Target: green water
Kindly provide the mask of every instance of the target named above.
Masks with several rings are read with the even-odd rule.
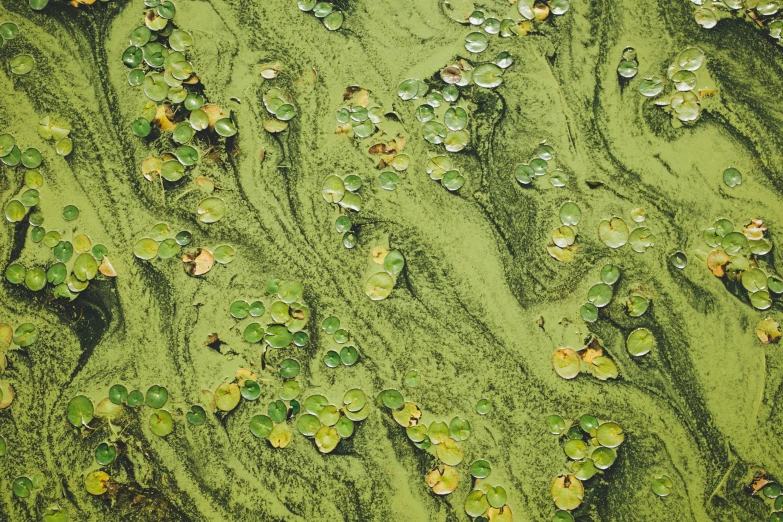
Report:
[[[120,57],[144,13],[141,0],[73,7],[53,1],[44,12],[32,12],[25,2],[2,3],[0,20],[17,23],[21,36],[0,48],[0,130],[44,154],[40,209],[47,228],[85,233],[106,247],[119,277],[97,281],[72,304],[7,283],[0,284],[0,322],[37,324],[41,336],[31,347],[10,352],[1,380],[16,389],[15,402],[0,412],[0,431],[9,445],[0,462],[0,521],[40,520],[46,507],[59,502],[73,520],[462,521],[470,482],[466,466],[479,457],[492,463],[492,483],[504,485],[515,520],[550,520],[555,510],[548,488],[568,460],[543,420],[554,413],[574,420],[586,412],[619,423],[627,434],[614,467],[587,482],[582,521],[766,521],[770,508],[743,491],[758,468],[783,478],[778,400],[783,379],[779,345],[758,343],[753,329],[764,316],[780,317],[780,306],[761,313],[734,295],[707,268],[701,231],[723,216],[740,225],[755,217],[765,220],[774,244],[783,228],[781,192],[783,55],[772,40],[743,20],[725,20],[709,32],[696,26],[688,0],[573,1],[568,14],[540,25],[537,35],[490,39],[489,49],[477,60],[463,49],[469,28],[454,21],[472,11],[470,3],[420,0],[338,2],[347,15],[341,31],[330,32],[292,1],[178,1],[175,21],[196,40],[189,54],[210,101],[232,113],[240,132],[187,175],[212,177],[229,207],[227,218],[208,226],[195,219],[198,195],[148,182],[139,174],[141,160],[169,146],[133,137],[130,126],[146,102],[142,91],[130,87]],[[395,387],[424,411],[424,423],[460,416],[472,423],[457,491],[445,497],[433,496],[424,480],[437,459],[413,446],[387,412],[375,407],[351,438],[327,456],[297,432],[286,449],[275,449],[251,435],[247,422],[278,395],[275,365],[260,370],[261,349],[244,342],[227,311],[231,301],[261,297],[270,278],[302,280],[311,314],[309,347],[288,349],[302,364],[304,396],[321,392],[337,405],[348,388],[362,388],[370,398]],[[453,156],[468,181],[455,195],[427,177],[427,150],[412,105],[397,98],[397,85],[406,78],[429,79],[456,57],[487,62],[504,49],[516,58],[499,89],[471,91],[471,145]],[[155,383],[168,387],[176,430],[163,440],[147,428],[148,409],[125,413],[126,447],[107,470],[119,486],[114,495],[92,496],[84,490],[84,475],[97,469],[93,449],[107,435],[73,428],[64,415],[69,398],[85,393],[97,404],[115,382],[143,390]],[[369,90],[374,101],[398,116],[412,162],[395,192],[380,189],[374,163],[359,142],[334,132],[344,90],[354,84]],[[694,45],[704,49],[708,74],[717,89],[696,125],[673,129],[668,115],[637,92],[640,77],[663,73],[682,49]],[[589,332],[578,310],[605,262],[622,269],[614,304],[590,327],[620,368],[620,379],[602,382],[586,374],[566,382],[551,369],[552,352]],[[193,231],[198,246],[234,245],[235,261],[198,278],[188,277],[178,260],[136,260],[131,248],[155,223]],[[258,368],[262,397],[196,427],[186,424],[183,413],[202,396],[245,366]],[[337,212],[320,197],[322,180],[329,174],[357,173],[364,181],[358,247],[347,251],[333,227]],[[601,220],[643,207],[656,244],[644,253],[606,248],[595,233]],[[406,267],[389,299],[372,303],[362,290],[372,246],[386,240],[406,257]],[[291,92],[298,110],[287,131],[273,136],[264,130],[262,62],[280,62],[280,82]],[[556,149],[556,164],[570,176],[566,187],[521,187],[513,178],[514,165],[527,160],[543,138]],[[317,326],[328,315],[338,315],[355,338],[362,358],[356,366],[330,369],[321,362],[327,341]],[[26,222],[0,226],[1,264],[48,265],[51,250],[31,241]],[[560,264],[545,249],[563,201],[577,201],[583,212],[574,261]],[[47,113],[70,120],[75,152],[63,159],[38,135],[36,122]],[[643,325],[655,333],[657,345],[644,359],[632,358],[624,348],[628,332]],[[637,49],[640,75],[625,86],[618,82],[616,67],[626,46]],[[653,307],[638,320],[623,313],[622,298],[642,288]],[[23,168],[2,167],[2,205],[22,189]],[[18,476],[39,476],[42,486],[26,499],[15,498],[10,482]],[[26,76],[11,75],[6,62],[21,51],[35,56],[36,68]],[[650,492],[650,480],[662,473],[674,479],[674,493],[662,500]],[[744,173],[742,185],[729,190],[720,175],[731,164]],[[685,270],[673,269],[667,258],[678,249],[690,258]],[[511,8],[505,0],[476,5],[502,17]],[[404,388],[402,378],[412,368],[423,376],[420,387]],[[82,209],[78,220],[65,223],[60,211],[69,203]],[[483,397],[493,402],[492,413],[478,416],[474,405]],[[213,332],[225,343],[217,350],[204,344]],[[767,260],[779,270],[774,248]]]

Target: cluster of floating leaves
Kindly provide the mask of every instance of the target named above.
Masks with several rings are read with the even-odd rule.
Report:
[[[578,248],[576,241],[578,230],[577,226],[581,220],[582,214],[581,210],[577,204],[569,201],[562,205],[559,212],[559,217],[561,225],[553,230],[550,240],[546,247],[548,253],[558,261],[565,262],[572,260]]]
[[[140,167],[146,180],[176,182],[183,178],[187,167],[192,167],[199,161],[200,155],[194,141],[201,131],[209,131],[204,139],[211,140],[214,135],[225,137],[235,136],[237,130],[233,121],[218,105],[207,103],[200,81],[186,55],[193,43],[192,35],[176,27],[173,20],[176,10],[172,1],[145,0],[146,10],[144,20],[145,24],[134,29],[130,37],[130,46],[123,52],[122,61],[129,68],[128,83],[134,87],[141,87],[149,100],[140,117],[131,124],[134,135],[144,138],[150,137],[154,131],[169,135],[176,146],[175,150],[145,159]],[[199,219],[205,223],[211,223],[225,216],[226,206],[220,198],[209,196],[198,205]]]
[[[260,414],[252,417],[249,422],[249,430],[255,437],[267,440],[273,448],[285,448],[291,442],[291,429],[286,421],[300,410],[299,402],[295,399],[301,392],[301,385],[295,379],[299,371],[299,363],[292,359],[286,359],[280,363],[280,373],[284,380],[279,394],[280,398],[270,402],[267,407],[267,415]],[[225,412],[230,412],[238,406],[241,400],[254,401],[260,397],[261,391],[258,378],[254,372],[247,368],[240,368],[232,381],[221,382],[213,393],[209,392],[202,393],[209,397],[210,409]],[[201,412],[197,410],[193,413],[196,421],[202,421],[198,416]]]
[[[620,271],[615,265],[607,264],[601,269],[601,281],[592,286],[588,292],[587,302],[580,307],[580,314],[583,320],[589,323],[597,321],[599,317],[599,310],[609,305],[614,295],[614,288],[620,277]],[[654,346],[655,342],[654,335],[646,328],[637,328],[630,333],[626,341],[626,346],[630,354],[637,357],[648,354]],[[626,312],[630,317],[641,317],[648,309],[651,301],[641,292],[634,292],[626,298],[625,304]],[[574,378],[565,376],[571,375],[576,368],[575,363],[571,362],[571,366],[566,366],[565,375],[561,375],[567,378]]]
[[[458,190],[465,184],[465,178],[455,167],[450,157],[443,155],[434,155],[429,157],[426,166],[426,171],[430,178],[436,181],[440,181],[444,187],[453,192]]]
[[[70,123],[60,118],[45,115],[39,122],[38,130],[41,137],[48,141],[54,141],[56,153],[61,156],[67,156],[73,151],[73,142],[69,136],[71,129]]]
[[[703,235],[705,242],[714,249],[707,255],[707,266],[715,276],[724,280],[730,290],[745,291],[751,305],[758,310],[771,308],[773,295],[783,293],[783,280],[760,265],[761,257],[771,252],[772,244],[765,236],[767,227],[762,220],[754,218],[737,231],[733,222],[725,218],[721,218],[705,231]]]
[[[288,126],[288,122],[293,119],[296,114],[296,109],[293,103],[291,95],[287,93],[282,89],[277,87],[271,87],[262,95],[262,100],[267,111],[273,118],[265,118],[263,123],[265,130],[271,133],[278,133],[284,131]]]
[[[37,341],[38,335],[38,329],[33,323],[25,323],[18,325],[15,329],[7,323],[0,322],[0,375],[4,372],[7,367],[7,353],[16,349],[29,347]],[[9,382],[0,380],[0,410],[8,408],[14,400],[15,394],[13,386]],[[0,456],[5,453],[6,442],[4,438],[0,437]]]
[[[193,238],[191,232],[184,230],[175,233],[167,223],[158,223],[151,228],[147,235],[136,242],[133,247],[133,252],[136,257],[142,260],[149,261],[156,259],[171,259],[180,255],[182,247],[186,247],[191,244]],[[199,276],[205,274],[211,270],[215,262],[225,265],[233,261],[235,250],[229,245],[221,245],[212,249],[198,248],[184,252],[182,256],[183,267],[190,276]]]
[[[152,410],[147,422],[150,432],[159,437],[166,437],[174,431],[174,415],[165,407],[169,399],[168,389],[159,385],[151,385],[144,394],[138,389],[129,390],[122,384],[115,384],[110,387],[107,396],[103,398],[95,405],[87,395],[76,395],[69,400],[66,409],[66,418],[72,426],[90,434],[105,433],[103,440],[96,446],[94,453],[95,462],[101,467],[87,474],[84,479],[85,488],[90,494],[98,496],[106,493],[110,486],[110,475],[104,470],[116,460],[121,450],[130,451],[131,446],[127,444],[127,436],[120,426],[125,420],[126,413],[145,405]]]
[[[641,224],[632,230],[631,230],[625,220],[620,217],[614,216],[608,219],[604,219],[599,223],[598,232],[599,239],[607,246],[614,249],[620,248],[627,244],[637,253],[643,253],[649,248],[654,246],[655,237],[651,229],[644,225],[640,225],[646,220],[646,212],[640,208],[635,208],[630,213],[632,221]]]
[[[667,77],[674,89],[674,93],[665,95],[655,101],[655,105],[666,108],[672,115],[672,123],[676,125],[689,124],[698,120],[702,110],[702,97],[717,91],[713,88],[707,88],[705,68],[701,68],[705,62],[705,55],[701,49],[694,47],[689,47],[681,52],[667,70]],[[642,80],[639,85],[639,92],[646,97],[657,97],[664,91],[664,83],[661,77],[654,75]]]
[[[358,360],[359,354],[349,333],[345,328],[341,327],[341,323],[339,318],[335,316],[329,316],[322,321],[321,327],[325,334],[329,337],[329,341],[334,347],[329,349],[322,359],[326,367],[335,368],[341,365],[348,366],[354,365]]]
[[[357,86],[349,86],[345,91],[343,97],[345,105],[336,111],[337,126],[335,132],[339,134],[349,134],[358,139],[365,140],[371,138],[367,151],[378,169],[382,170],[378,177],[379,184],[385,190],[394,191],[400,183],[400,173],[406,171],[410,165],[411,157],[402,152],[407,142],[407,138],[400,133],[393,121],[386,118],[383,109],[371,99],[369,91]],[[380,129],[381,135],[375,136]]]
[[[555,152],[553,147],[545,141],[540,142],[534,153],[533,157],[527,163],[523,163],[515,167],[514,175],[516,179],[521,185],[526,186],[530,185],[539,177],[549,174],[549,181],[552,186],[559,188],[564,187],[568,180],[567,174],[563,171],[557,168],[550,168],[554,164]]]
[[[305,412],[298,417],[296,423],[297,430],[306,437],[313,439],[319,452],[326,454],[332,452],[338,445],[342,439],[350,438],[354,433],[356,424],[366,419],[369,414],[370,408],[366,395],[361,389],[351,389],[344,394],[342,406],[330,404],[326,396],[318,394],[307,397],[302,404]]]
[[[589,290],[587,296],[587,301],[580,309],[580,313],[583,319],[589,323],[595,322],[598,318],[599,314],[599,309],[607,306],[611,301],[614,295],[614,286],[620,278],[620,271],[617,266],[610,264],[606,264],[602,269],[600,274],[601,282],[594,284]]]
[[[10,283],[19,285],[23,284],[31,291],[37,292],[43,290],[49,283],[53,288],[53,295],[57,298],[75,299],[99,273],[107,277],[113,277],[117,275],[108,257],[108,249],[103,245],[98,243],[94,244],[88,234],[71,232],[69,240],[68,234],[53,230],[45,230],[42,213],[30,210],[39,205],[40,199],[38,190],[44,183],[43,177],[36,168],[41,164],[40,153],[34,149],[28,149],[22,153],[21,163],[30,169],[24,172],[25,189],[18,199],[12,199],[5,207],[6,219],[12,223],[23,221],[29,212],[28,222],[30,226],[30,240],[34,243],[40,243],[51,249],[55,261],[46,268],[39,266],[27,268],[18,262],[10,264],[6,269],[5,276]],[[62,216],[65,221],[72,221],[79,217],[79,209],[73,205],[68,205],[63,209]],[[9,134],[0,135],[0,154],[11,145],[18,150]]]
[[[502,19],[485,15],[484,11],[478,10],[473,11],[466,22],[475,27],[480,27],[482,31],[473,31],[466,37],[465,48],[472,53],[479,53],[484,51],[489,45],[488,35],[498,35],[504,38],[515,36],[523,36],[536,31],[534,24],[547,20],[550,15],[560,16],[566,13],[570,7],[568,0],[552,0],[548,1],[532,0],[520,0],[517,5],[517,11],[523,18],[515,20],[507,17]]]
[[[394,389],[388,389],[381,392],[377,398],[378,405],[389,409],[396,423],[405,428],[409,439],[419,449],[426,450],[435,455],[441,464],[428,473],[426,479],[429,486],[436,495],[446,495],[452,493],[458,485],[458,477],[455,467],[463,461],[464,453],[458,442],[466,440],[471,436],[471,427],[468,421],[455,416],[448,424],[443,421],[434,421],[427,426],[420,422],[423,413],[416,404],[405,400],[400,392]]]
[[[473,486],[464,503],[466,513],[477,522],[510,522],[514,519],[510,506],[506,504],[507,496],[505,489],[500,485],[493,485],[488,478],[491,473],[491,467],[488,461],[480,459],[473,462],[469,468],[469,472],[473,479]]]
[[[32,71],[35,66],[35,60],[30,54],[18,54],[9,61],[9,67],[12,73],[19,76],[25,75]],[[0,47],[3,47],[6,43],[16,39],[19,35],[19,30],[17,25],[12,22],[3,22],[0,26]]]
[[[464,149],[469,142],[467,102],[459,104],[460,94],[457,85],[461,84],[462,74],[459,66],[449,66],[440,73],[447,85],[440,91],[429,92],[429,86],[421,80],[409,79],[402,82],[398,87],[398,96],[404,101],[418,101],[419,103],[415,112],[417,120],[421,123],[421,128],[424,139],[433,146],[443,144],[447,152],[458,152]]]
[[[771,511],[768,522],[783,522],[783,487],[777,482],[773,480],[763,471],[759,471],[755,475],[748,489],[751,495],[760,497],[769,507]]]
[[[342,177],[332,173],[324,179],[321,195],[327,203],[334,204],[340,212],[345,211],[359,212],[362,207],[362,198],[358,191],[362,185],[362,179],[357,174],[349,174]],[[342,234],[343,245],[349,249],[355,247],[358,242],[358,236],[353,230],[353,225],[349,216],[341,214],[335,222],[335,229]]]
[[[561,16],[565,14],[570,9],[570,4],[568,0],[551,0],[547,1],[537,0],[519,0],[518,5],[518,11],[526,20],[538,22],[546,20],[550,15]]]
[[[573,379],[583,372],[590,372],[598,379],[603,381],[617,378],[619,374],[619,369],[613,360],[605,352],[600,340],[595,335],[590,335],[584,344],[580,348],[562,347],[557,349],[554,353],[552,359],[553,368],[558,375],[565,379]]]
[[[390,249],[386,246],[380,245],[372,249],[370,253],[369,274],[364,283],[364,292],[371,300],[376,301],[386,299],[391,293],[396,285],[398,276],[401,274],[405,266],[405,260],[403,255],[398,249]]]
[[[770,317],[761,320],[758,325],[755,332],[759,340],[764,344],[776,343],[781,337],[781,326],[777,321]]]
[[[578,508],[584,499],[584,483],[597,475],[601,475],[614,464],[618,456],[617,449],[624,441],[625,436],[622,429],[617,423],[610,421],[601,421],[593,415],[587,414],[582,416],[575,422],[568,421],[557,415],[549,416],[546,421],[550,433],[559,437],[563,445],[564,452],[568,458],[568,472],[556,477],[550,488],[551,497],[559,511],[554,520],[564,522],[574,520],[570,512]]]
[[[636,51],[633,47],[628,47],[623,50],[622,59],[618,66],[617,71],[619,76],[627,80],[629,80],[637,75],[638,71],[638,63]]]
[[[336,10],[332,2],[313,0],[297,0],[299,9],[304,12],[310,12],[323,23],[324,27],[331,31],[339,30],[344,22],[344,15],[341,11]]]
[[[241,328],[243,339],[250,344],[262,343],[265,352],[267,348],[284,349],[291,346],[304,347],[309,343],[309,336],[305,330],[310,318],[310,308],[303,303],[303,285],[297,281],[283,281],[274,278],[266,284],[267,297],[250,302],[243,300],[234,301],[229,308],[231,316],[240,321],[247,319]]]
[[[378,131],[378,125],[384,120],[384,111],[380,106],[371,101],[369,91],[357,86],[350,86],[344,92],[343,99],[345,103],[335,114],[338,125],[335,132],[339,134],[350,134],[356,138],[364,139],[370,137]]]
[[[715,27],[720,19],[730,17],[742,17],[753,22],[755,26],[765,29],[769,36],[777,41],[778,45],[783,45],[781,38],[783,31],[783,18],[781,18],[781,3],[777,0],[690,0],[698,7],[694,16],[696,23],[707,30]]]

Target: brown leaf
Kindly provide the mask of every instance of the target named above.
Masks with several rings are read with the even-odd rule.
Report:
[[[727,262],[728,264],[730,258],[723,250],[715,249],[708,254],[707,259],[707,263],[709,268],[716,277],[721,277],[725,274],[723,267]]]
[[[186,273],[192,276],[200,276],[210,271],[214,263],[214,258],[211,252],[205,249],[199,248],[195,254],[188,253],[184,254],[182,259]]]
[[[766,473],[763,470],[755,476],[750,486],[752,490],[752,494],[756,494],[768,484],[771,482],[767,477]]]
[[[389,149],[388,149],[386,144],[382,143],[379,143],[374,145],[369,148],[369,154],[372,155],[382,155],[388,153]]]
[[[763,238],[764,234],[767,229],[767,227],[761,219],[754,218],[743,227],[743,233],[747,239],[752,240],[758,240]]]
[[[116,277],[117,275],[115,270],[108,257],[104,256],[101,263],[98,268],[101,274],[107,277]]]
[[[771,317],[768,317],[760,321],[755,332],[760,341],[765,344],[769,344],[777,341],[781,336],[781,325]]]

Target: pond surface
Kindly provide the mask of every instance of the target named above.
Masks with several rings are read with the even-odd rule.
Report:
[[[610,465],[583,481],[583,498],[569,507],[576,521],[746,521],[770,519],[777,495],[748,494],[753,479],[783,480],[780,397],[783,381],[778,325],[781,315],[778,245],[783,223],[783,49],[750,19],[727,14],[709,30],[688,0],[553,1],[542,21],[527,22],[516,4],[499,0],[474,5],[466,0],[336,1],[304,11],[293,1],[182,0],[153,7],[152,24],[177,26],[152,30],[168,50],[127,51],[148,10],[142,0],[112,0],[85,5],[52,0],[40,11],[21,1],[1,4],[4,43],[0,48],[0,134],[12,134],[20,155],[17,163],[1,141],[0,198],[8,219],[0,227],[0,320],[19,335],[2,352],[0,411],[0,520],[91,520],[468,521],[472,513],[494,520],[551,520],[576,461]],[[187,61],[171,58],[158,79],[150,64],[182,49]],[[582,424],[584,444],[550,434]]]

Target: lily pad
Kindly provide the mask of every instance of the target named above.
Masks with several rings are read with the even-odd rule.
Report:
[[[72,398],[69,402],[67,408],[67,418],[72,425],[76,427],[87,426],[94,416],[94,408],[90,399],[83,395],[79,395]]]

